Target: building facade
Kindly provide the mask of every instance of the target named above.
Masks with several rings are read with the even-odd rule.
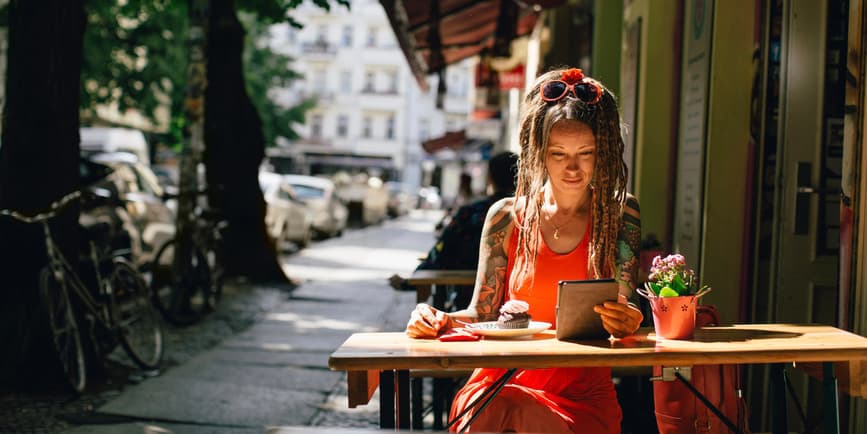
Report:
[[[380,3],[374,0],[358,0],[352,2],[350,10],[339,6],[326,11],[306,3],[294,11],[293,18],[305,26],[300,30],[284,24],[274,26],[271,31],[271,48],[294,59],[289,67],[303,75],[289,88],[275,90],[274,94],[283,105],[290,106],[311,98],[316,98],[316,106],[307,112],[305,122],[298,130],[302,138],[291,143],[278,143],[278,149],[271,152],[292,155],[296,160],[294,171],[315,174],[326,174],[341,170],[352,172],[364,171],[388,180],[399,180],[415,188],[424,182],[423,170],[435,157],[425,153],[420,144],[427,139],[464,128],[468,111],[467,89],[470,85],[470,67],[465,63],[451,66],[446,75],[449,90],[444,99],[441,110],[436,108],[436,78],[427,89],[421,89],[411,74]]]

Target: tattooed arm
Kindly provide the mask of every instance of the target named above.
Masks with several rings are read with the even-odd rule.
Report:
[[[637,200],[629,194],[623,209],[621,226],[616,244],[617,248],[615,279],[619,282],[621,298],[620,302],[606,302],[593,308],[601,316],[604,328],[615,337],[619,338],[633,334],[639,327],[643,320],[643,316],[638,307],[632,304],[626,304],[626,300],[630,297],[637,284],[638,258],[638,252],[640,240],[640,214]]]
[[[473,296],[470,305],[464,310],[447,314],[424,303],[418,304],[411,314],[406,329],[407,335],[414,338],[436,337],[441,330],[448,327],[457,327],[461,325],[452,319],[457,318],[463,321],[487,321],[496,320],[499,314],[498,310],[506,296],[507,289],[505,284],[509,235],[512,229],[512,218],[513,198],[505,198],[493,204],[488,211],[482,231],[478,269]]]
[[[505,198],[493,204],[487,214],[481,238],[478,268],[474,293],[470,305],[464,310],[450,314],[451,317],[474,319],[478,321],[491,321],[496,320],[499,314],[499,309],[505,299],[507,291],[506,284],[506,272],[508,257],[508,244],[513,225],[512,213],[514,204],[514,198]]]
[[[616,263],[617,269],[615,277],[620,286],[620,294],[630,298],[638,283],[639,252],[641,235],[640,209],[637,199],[631,195],[627,195],[627,199],[623,209],[621,226],[617,242],[617,248]]]

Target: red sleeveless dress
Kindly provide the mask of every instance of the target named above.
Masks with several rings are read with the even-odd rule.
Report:
[[[520,369],[469,428],[469,432],[500,432],[511,430],[522,432],[611,434],[620,432],[622,414],[611,379],[610,368],[548,368],[544,369]],[[533,320],[554,323],[558,280],[582,280],[587,278],[587,266],[589,235],[589,227],[578,246],[570,253],[558,254],[550,250],[544,240],[540,240],[533,283],[529,281],[517,288],[510,285],[507,299],[525,300],[530,305],[529,312]],[[475,370],[463,388],[457,392],[452,405],[450,418],[454,418],[467,405],[472,402],[504,373],[505,369],[482,368]],[[506,275],[510,275],[517,242],[517,230],[513,230],[510,241],[511,250]],[[475,409],[450,428],[454,431],[468,421]]]

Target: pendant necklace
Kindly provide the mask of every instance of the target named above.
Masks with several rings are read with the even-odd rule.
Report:
[[[567,218],[566,222],[564,222],[559,225],[557,225],[554,221],[553,214],[549,214],[549,219],[551,223],[554,227],[553,238],[556,240],[560,240],[559,229],[564,226],[569,222],[573,219],[571,217]]]

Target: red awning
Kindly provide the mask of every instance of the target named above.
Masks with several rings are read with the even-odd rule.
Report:
[[[426,76],[443,70],[446,66],[488,50],[495,56],[507,56],[511,41],[517,37],[529,34],[535,25],[542,7],[552,7],[561,4],[565,0],[527,0],[520,2],[507,0],[380,0],[385,10],[399,43],[420,86],[426,90]]]
[[[433,154],[438,151],[447,148],[455,150],[459,149],[465,145],[467,141],[465,130],[459,130],[461,131],[447,132],[445,135],[422,142],[423,149],[429,154]]]

